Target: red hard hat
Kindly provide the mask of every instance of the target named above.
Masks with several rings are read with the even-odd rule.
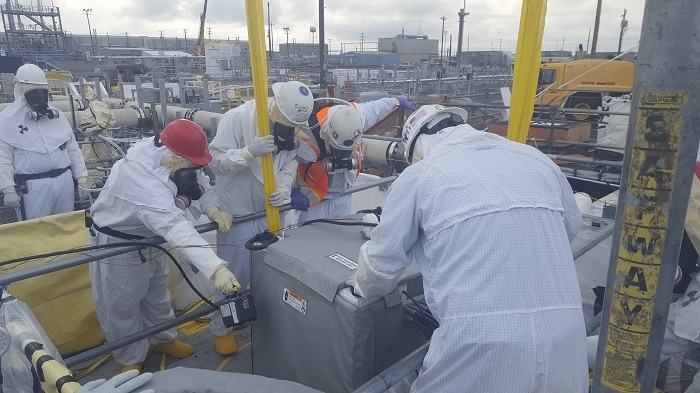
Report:
[[[160,132],[160,140],[168,149],[182,157],[186,158],[194,163],[198,165],[207,165],[212,161],[212,157],[207,148],[207,141],[206,136],[202,128],[194,122],[184,119],[179,119],[171,122]]]

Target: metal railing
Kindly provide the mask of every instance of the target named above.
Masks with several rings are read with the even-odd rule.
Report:
[[[164,243],[165,241],[162,237],[156,236],[133,242],[133,246],[116,249],[105,249],[93,251],[86,255],[79,255],[9,273],[0,274],[0,286],[7,286],[15,282],[85,264],[94,261],[113,256],[135,251],[149,247],[148,243]],[[199,309],[154,326],[134,334],[66,358],[65,363],[67,367],[74,367],[88,361],[110,353],[115,350],[149,337],[214,311],[208,304]],[[397,177],[391,176],[349,189],[345,194],[350,194],[387,185],[393,182]],[[257,214],[237,218],[233,221],[233,225],[266,217],[265,211]],[[218,230],[218,223],[208,223],[194,227],[200,233]],[[279,208],[280,213],[292,210],[290,204]]]

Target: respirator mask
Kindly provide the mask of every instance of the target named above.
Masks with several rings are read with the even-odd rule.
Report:
[[[331,147],[330,150],[330,156],[321,161],[321,165],[326,172],[331,172],[344,169],[351,170],[355,170],[359,168],[360,161],[354,150],[344,150]]]
[[[50,119],[53,119],[59,117],[59,112],[54,109],[49,109],[48,104],[48,89],[41,88],[39,89],[34,89],[26,92],[24,96],[31,109],[28,115],[32,120],[37,120],[45,115]]]
[[[177,187],[176,204],[182,203],[184,203],[183,209],[190,206],[192,200],[199,200],[202,196],[204,192],[204,187],[197,182],[197,171],[203,167],[199,166],[197,167],[177,169],[171,178]]]
[[[299,147],[299,143],[295,136],[295,127],[290,126],[280,123],[273,123],[273,131],[274,141],[276,148],[275,155],[282,151],[293,151]]]

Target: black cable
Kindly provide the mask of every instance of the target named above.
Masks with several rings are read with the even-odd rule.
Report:
[[[412,296],[408,295],[406,291],[402,291],[403,294],[409,299],[418,307],[419,311],[426,319],[430,319],[439,324],[432,315],[431,313],[428,317],[428,315],[418,303]]]
[[[336,225],[347,226],[367,226],[376,227],[378,224],[362,222],[360,221],[343,221],[327,219],[313,219],[315,220],[310,220],[302,223],[298,225],[299,227],[307,225],[314,223],[327,223]]]
[[[18,258],[12,260],[0,262],[0,267],[9,264],[54,256],[66,255],[75,253],[98,250],[100,249],[126,247],[136,246],[151,247],[161,250],[164,254],[170,258],[178,269],[188,285],[203,301],[215,308],[219,307],[218,305],[212,302],[201,293],[188,278],[182,267],[173,255],[166,249],[157,243],[139,242],[119,242],[109,244],[84,247],[68,250],[36,255],[28,257]]]
[[[414,307],[411,303],[404,304],[405,308],[412,311],[418,315],[415,316],[425,322],[427,326],[431,327],[433,330],[439,327],[439,325],[436,320],[430,315],[424,314],[423,310],[418,307]]]

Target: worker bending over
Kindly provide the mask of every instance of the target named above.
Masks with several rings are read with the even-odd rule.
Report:
[[[359,296],[372,298],[392,292],[402,272],[415,260],[423,276],[425,300],[440,326],[435,331],[412,392],[587,392],[586,341],[581,299],[569,242],[575,237],[581,223],[580,213],[567,180],[552,161],[533,147],[509,141],[496,135],[476,130],[466,124],[467,112],[462,109],[429,104],[420,108],[409,117],[403,128],[403,140],[408,167],[390,187],[380,224],[371,232],[371,240],[361,247],[358,268],[348,283]]]
[[[213,158],[210,168],[216,176],[215,189],[224,209],[237,218],[266,211],[266,203],[278,207],[289,202],[291,189],[297,170],[295,129],[307,123],[313,108],[313,97],[308,87],[301,82],[292,81],[272,84],[273,96],[268,102],[271,135],[259,137],[255,99],[229,111],[222,116],[210,148]],[[230,267],[245,289],[250,284],[250,251],[243,246],[245,242],[267,229],[266,218],[235,224],[230,232],[217,232],[217,256],[230,263]],[[237,352],[237,347],[233,335],[223,323],[219,311],[211,314],[211,327],[218,353],[225,356]],[[273,163],[276,186],[275,190],[266,201],[264,195],[261,156],[274,153]],[[223,298],[222,294],[215,294],[215,302]]]
[[[240,286],[234,275],[226,268],[227,262],[219,258],[187,219],[183,208],[191,203],[199,204],[202,211],[223,230],[229,230],[232,216],[219,210],[217,197],[201,169],[211,161],[204,132],[198,125],[188,120],[175,120],[166,126],[158,136],[145,139],[129,149],[125,158],[114,165],[103,190],[92,207],[91,245],[104,245],[155,236],[161,236],[207,278],[214,280],[215,287],[224,293],[232,293]],[[108,341],[114,341],[174,318],[168,286],[168,265],[159,252],[149,249],[102,259],[89,264],[98,319]],[[151,350],[179,358],[190,356],[194,351],[192,347],[177,340],[176,329],[169,329],[150,338]],[[115,360],[124,366],[122,371],[141,370],[150,346],[146,339],[113,351]]]
[[[86,189],[88,174],[83,156],[68,121],[59,110],[48,104],[48,83],[44,72],[34,64],[26,64],[18,68],[15,78],[14,97],[15,101],[0,113],[0,189],[4,195],[4,205],[17,211],[18,220],[24,220],[73,211],[75,188],[73,178]],[[80,195],[88,191],[79,189]]]
[[[310,119],[307,138],[302,139],[302,144],[297,154],[299,163],[296,185],[292,190],[291,201],[293,208],[301,211],[299,215],[299,223],[315,219],[344,217],[351,214],[351,196],[344,193],[354,184],[361,170],[362,154],[361,140],[363,133],[389,114],[396,106],[405,110],[416,110],[404,96],[394,98],[384,98],[366,103],[326,106],[319,109]]]

